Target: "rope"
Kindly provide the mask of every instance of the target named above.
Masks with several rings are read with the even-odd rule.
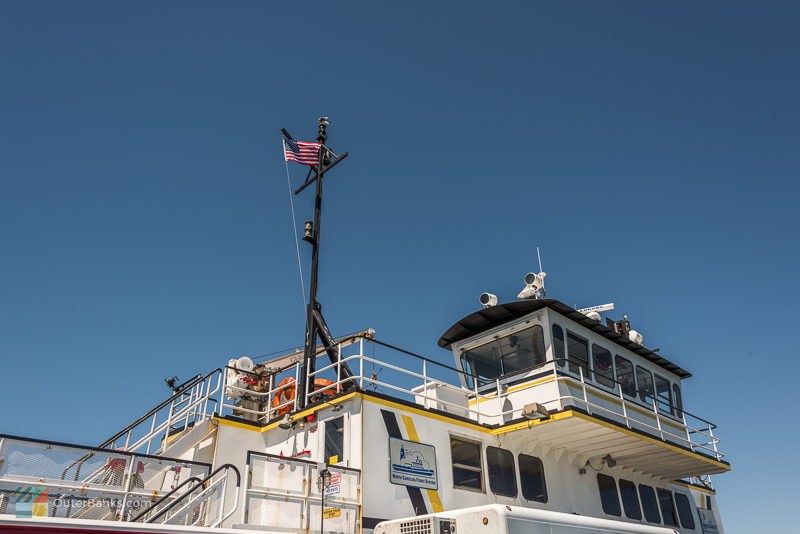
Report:
[[[284,157],[286,170],[288,191],[291,209],[292,225],[294,231],[297,259],[300,277],[302,300],[302,306],[304,310],[306,301],[304,287],[304,282],[302,266],[299,247],[299,241],[296,222],[295,211],[293,203],[293,195],[292,193],[290,175],[288,166],[288,162]],[[284,149],[282,141],[282,149]]]

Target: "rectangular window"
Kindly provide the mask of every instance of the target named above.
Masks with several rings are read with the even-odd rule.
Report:
[[[621,512],[619,499],[617,491],[616,480],[612,477],[598,472],[597,479],[603,511],[609,515],[620,516]]]
[[[565,347],[564,334],[562,328],[558,325],[554,324],[552,327],[553,343],[553,357],[561,368],[565,365]]]
[[[675,501],[681,525],[686,529],[691,530],[695,530],[695,523],[689,497],[685,494],[679,493],[675,493]]]
[[[325,444],[324,448],[325,452],[325,462],[331,464],[340,463],[344,461],[344,417],[342,416],[337,418],[329,420],[325,422]]]
[[[613,362],[611,353],[606,349],[596,344],[592,344],[592,355],[595,380],[602,385],[611,388],[615,388]]]
[[[546,503],[548,499],[547,494],[545,476],[542,460],[536,457],[520,454],[518,458],[522,494],[525,500]]]
[[[655,375],[655,386],[658,409],[666,413],[673,413],[670,382],[666,379],[658,375]]]
[[[636,486],[633,482],[623,479],[619,479],[619,488],[623,506],[626,516],[631,519],[641,520],[642,514],[638,496],[637,493]]]
[[[489,476],[490,487],[493,493],[500,495],[511,497],[517,497],[517,488],[513,454],[507,450],[495,447],[489,446],[486,450],[488,472]]]
[[[674,401],[675,413],[678,417],[683,417],[683,412],[682,397],[680,388],[678,384],[673,384],[673,397]]]
[[[577,374],[582,373],[585,378],[590,378],[588,367],[588,344],[586,340],[581,338],[567,330],[567,343],[569,367],[569,371]]]
[[[451,436],[450,440],[454,487],[478,491],[483,491],[482,463],[481,458],[481,447],[479,443],[474,442]]]
[[[633,364],[629,360],[616,354],[615,359],[617,379],[622,386],[622,390],[624,394],[632,397],[636,397],[636,387]]]
[[[465,369],[480,377],[479,386],[499,377],[531,368],[544,363],[546,359],[543,328],[537,325],[522,330],[502,337],[464,352],[461,357]]]
[[[665,489],[657,488],[658,499],[663,519],[665,525],[672,526],[678,526],[678,520],[671,492]]]
[[[636,375],[639,395],[642,401],[652,406],[654,392],[653,383],[653,376],[651,372],[639,366],[636,366]]]
[[[645,518],[649,522],[659,524],[662,522],[654,489],[650,486],[644,485],[639,485],[639,494],[641,503]]]

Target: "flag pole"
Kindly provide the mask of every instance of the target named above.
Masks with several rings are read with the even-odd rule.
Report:
[[[311,166],[314,177],[309,179],[294,192],[298,194],[315,181],[315,200],[313,221],[306,221],[305,225],[304,240],[312,245],[312,259],[309,294],[309,298],[306,310],[306,331],[305,335],[303,364],[300,375],[300,382],[297,386],[297,406],[301,411],[309,402],[308,393],[313,390],[313,375],[316,369],[316,359],[317,355],[316,342],[318,337],[332,364],[337,364],[341,368],[340,379],[344,380],[353,376],[346,362],[340,362],[341,355],[334,349],[335,343],[322,314],[321,306],[317,299],[319,263],[322,199],[324,174],[348,156],[347,152],[331,161],[330,157],[331,153],[325,145],[327,138],[327,127],[330,123],[327,117],[319,117],[318,122],[318,135],[317,140],[320,144],[317,166]],[[282,128],[282,132],[289,140],[293,140],[286,130]]]

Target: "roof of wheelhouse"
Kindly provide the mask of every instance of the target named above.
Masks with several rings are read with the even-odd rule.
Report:
[[[593,331],[603,336],[609,340],[639,355],[682,378],[688,378],[692,376],[689,372],[645,347],[633,342],[597,321],[559,301],[552,299],[537,299],[516,301],[500,304],[479,310],[459,320],[444,333],[438,341],[438,345],[449,350],[453,344],[524,316],[540,309],[548,308]]]

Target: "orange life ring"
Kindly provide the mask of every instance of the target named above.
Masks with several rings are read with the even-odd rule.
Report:
[[[279,417],[286,414],[292,410],[292,405],[287,403],[295,399],[296,391],[295,379],[292,377],[286,377],[279,383],[277,389],[281,390],[273,396],[273,406],[276,410]],[[319,390],[334,385],[333,381],[325,379],[314,379],[314,391]],[[322,395],[335,396],[337,388],[330,388],[321,392]],[[284,406],[280,405],[287,404]]]

